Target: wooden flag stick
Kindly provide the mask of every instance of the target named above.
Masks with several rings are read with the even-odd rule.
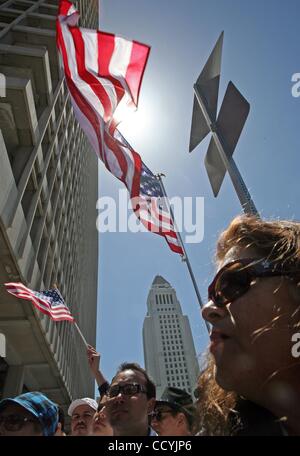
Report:
[[[88,344],[86,340],[81,331],[76,322],[74,322],[74,326],[75,326],[80,336],[86,347],[88,346]]]
[[[80,336],[86,347],[88,346],[88,344],[80,329],[75,321],[74,320],[74,325],[76,328]],[[62,300],[64,301],[64,300],[60,292],[56,283],[53,283],[52,288],[55,288],[58,294],[60,295]]]

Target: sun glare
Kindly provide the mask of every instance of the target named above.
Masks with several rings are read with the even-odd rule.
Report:
[[[141,107],[136,111],[128,114],[125,120],[121,122],[118,128],[125,138],[132,141],[139,141],[144,138],[150,133],[151,129],[151,125],[153,121],[151,110],[149,110],[149,107]]]

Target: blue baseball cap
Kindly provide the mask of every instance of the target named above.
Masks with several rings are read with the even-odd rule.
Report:
[[[31,413],[32,415],[38,419],[41,425],[43,434],[45,436],[53,436],[57,428],[58,422],[58,406],[44,395],[39,392],[30,392],[11,398],[3,399],[0,403],[0,409],[7,405],[11,403],[17,404],[21,406]]]

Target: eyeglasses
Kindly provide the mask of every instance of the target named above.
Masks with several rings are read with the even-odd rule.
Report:
[[[288,276],[295,273],[297,271],[288,271],[277,265],[272,264],[265,260],[261,261],[256,259],[240,259],[228,263],[222,268],[221,268],[208,288],[208,299],[214,302],[215,306],[222,307],[238,298],[247,292],[255,280],[255,278],[261,277],[282,276]]]
[[[146,388],[142,385],[135,383],[129,383],[122,385],[118,384],[111,386],[108,390],[108,394],[109,398],[119,396],[117,395],[121,393],[127,396],[131,396],[140,393],[147,393],[147,392]]]
[[[164,419],[164,415],[169,414],[173,414],[173,410],[154,410],[154,411],[150,413],[150,416],[151,420],[155,419],[157,421],[162,421]]]
[[[29,422],[35,423],[38,421],[27,417],[21,417],[17,415],[0,415],[0,425],[4,424],[3,425],[6,431],[16,432],[19,431],[25,424]]]

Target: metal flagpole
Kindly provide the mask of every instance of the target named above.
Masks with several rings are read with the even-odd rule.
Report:
[[[172,208],[171,208],[162,179],[163,174],[160,173],[156,175],[158,179],[167,204],[170,212],[172,221],[181,246],[184,253],[183,261],[185,262],[188,268],[189,273],[195,290],[199,305],[201,309],[203,308],[203,304],[199,290],[195,278],[185,247],[180,234],[177,227]],[[204,319],[208,333],[210,333],[210,327],[207,321],[205,320]]]

